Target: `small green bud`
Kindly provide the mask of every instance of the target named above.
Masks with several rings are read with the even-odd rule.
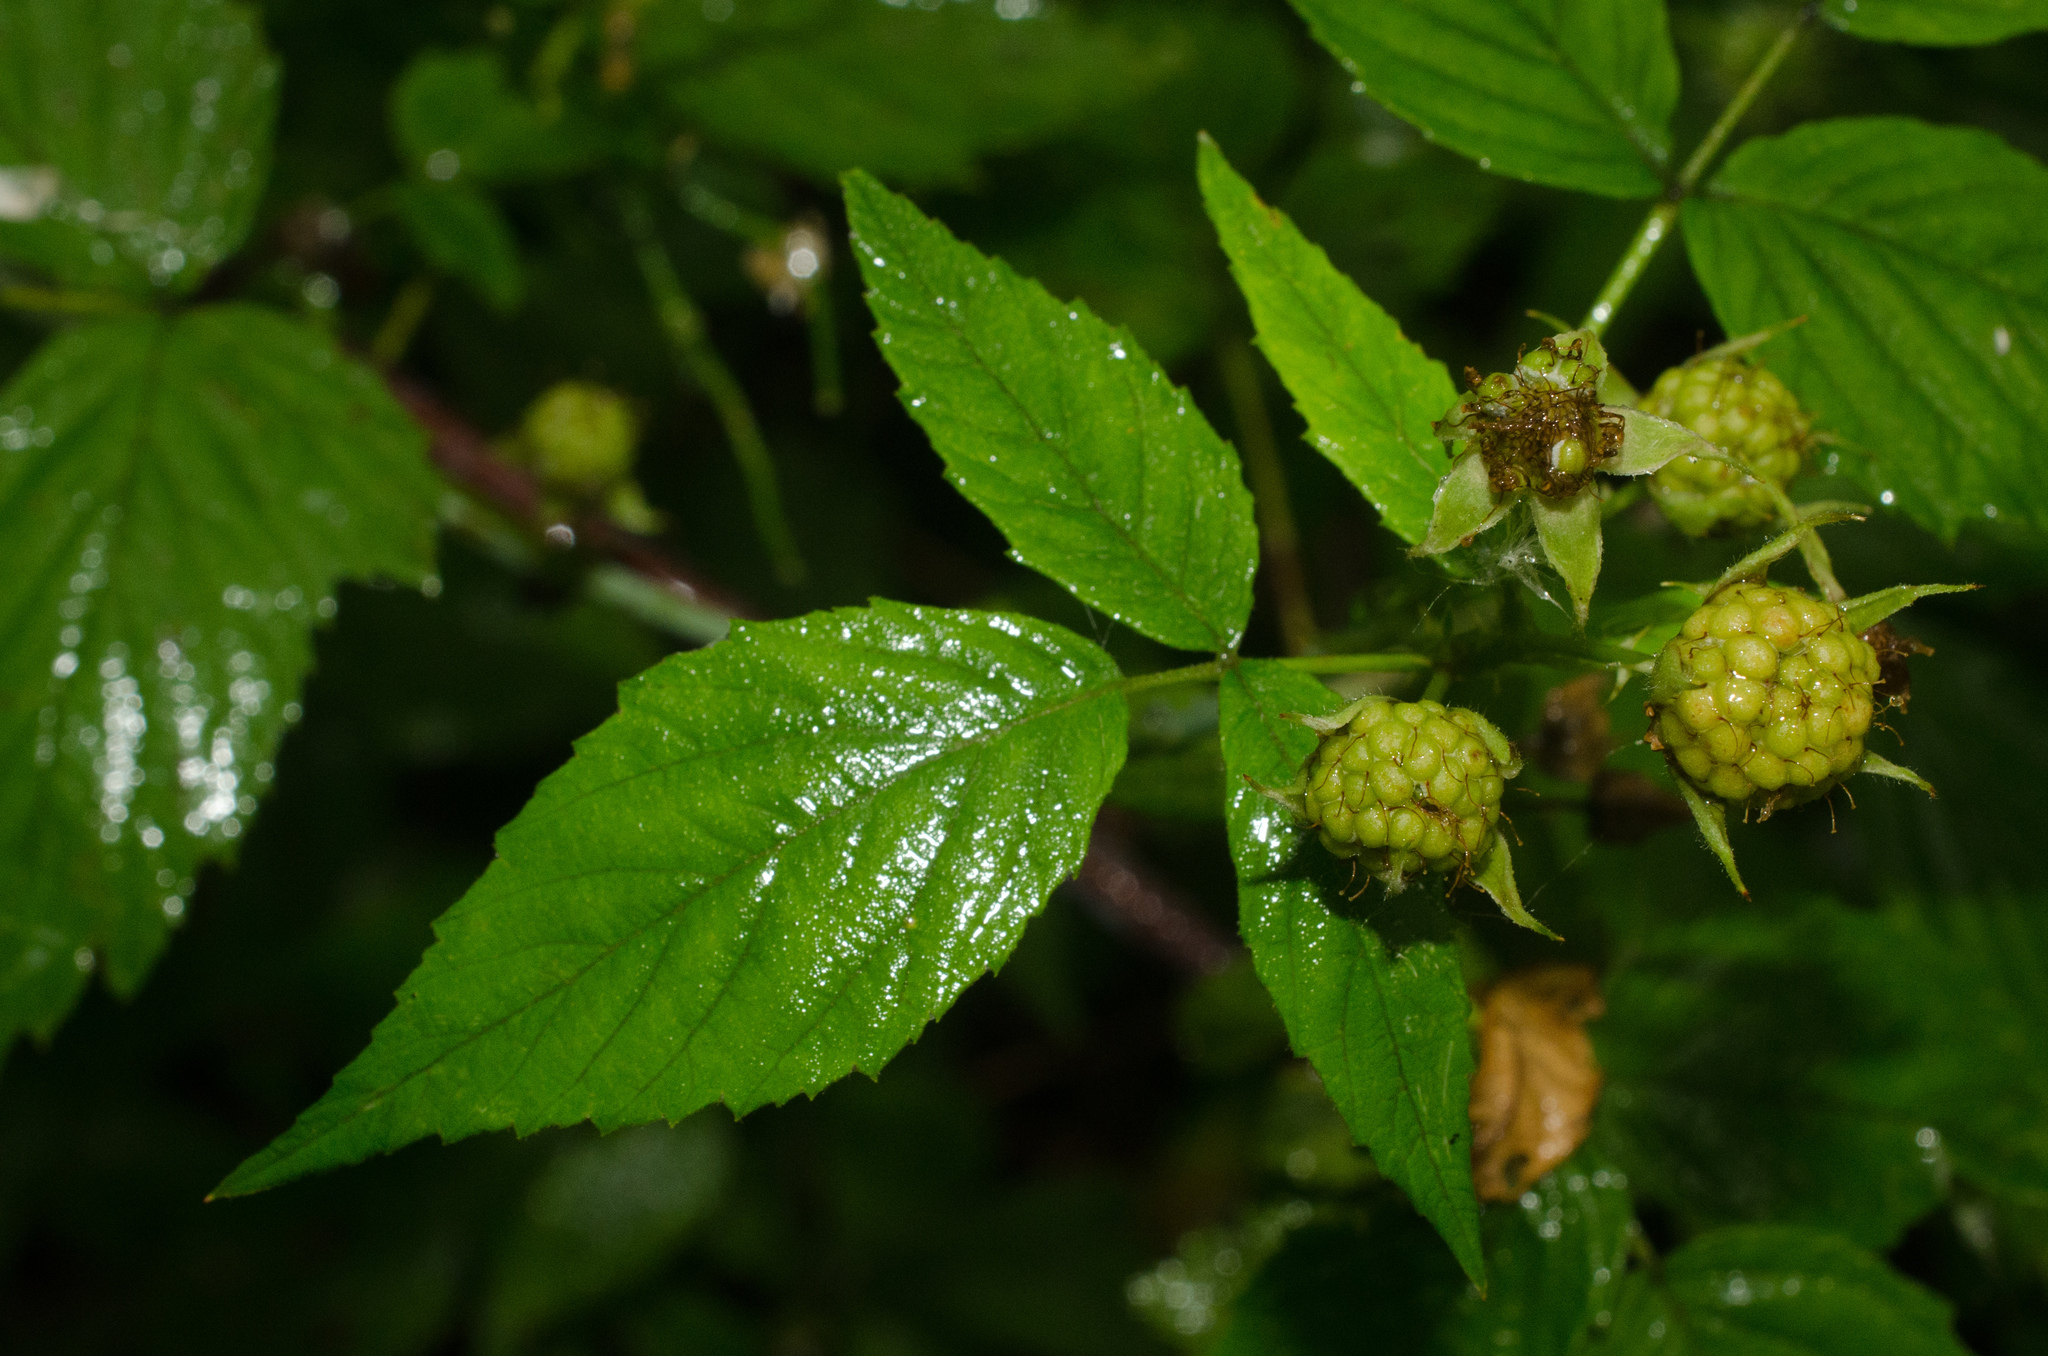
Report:
[[[522,422],[520,440],[535,472],[551,487],[579,496],[599,495],[631,474],[638,434],[637,422],[626,400],[603,386],[581,381],[564,381],[549,388],[529,407]]]

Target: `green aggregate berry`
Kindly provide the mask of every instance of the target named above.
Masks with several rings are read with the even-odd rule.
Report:
[[[1432,701],[1402,702],[1377,697],[1363,699],[1331,720],[1311,722],[1325,737],[1304,766],[1306,814],[1328,851],[1364,862],[1374,874],[1393,886],[1421,871],[1445,871],[1472,864],[1493,846],[1505,782],[1520,770],[1520,760],[1503,734],[1477,713]]]
[[[1601,406],[1598,390],[1605,361],[1594,340],[1582,333],[1559,342],[1560,336],[1545,339],[1519,359],[1514,372],[1482,376],[1468,368],[1471,392],[1454,404],[1434,430],[1457,450],[1459,444],[1470,443],[1480,451],[1494,493],[1501,496],[1529,489],[1550,498],[1568,498],[1584,491],[1600,466],[1618,454],[1625,429],[1620,415]]]
[[[521,425],[520,441],[533,468],[548,485],[580,496],[601,494],[631,474],[638,434],[637,422],[625,398],[602,386],[584,381],[563,381],[549,388],[529,406]]]
[[[1871,645],[1850,629],[1841,607],[1795,589],[1745,582],[1724,589],[1691,615],[1658,657],[1652,679],[1651,743],[1664,751],[1675,772],[1699,791],[1768,818],[1775,810],[1819,798],[1861,768],[1874,709],[1873,685],[1879,676],[1879,658]]]
[[[1775,517],[1773,488],[1781,490],[1802,471],[1810,441],[1810,420],[1781,379],[1739,355],[1687,364],[1662,373],[1641,404],[1645,412],[1679,423],[1713,443],[1750,471],[1751,477],[1727,463],[1681,455],[1650,477],[1649,491],[1671,521],[1690,536],[1757,526]]]

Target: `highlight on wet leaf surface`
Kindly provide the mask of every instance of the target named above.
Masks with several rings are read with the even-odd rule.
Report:
[[[1222,679],[1220,729],[1231,786],[1227,820],[1239,891],[1241,931],[1298,1053],[1309,1059],[1358,1142],[1369,1148],[1380,1171],[1406,1191],[1416,1208],[1438,1230],[1473,1283],[1483,1286],[1485,1271],[1471,1177],[1469,1095],[1472,1063],[1464,985],[1446,914],[1433,892],[1417,888],[1381,901],[1367,921],[1346,893],[1357,888],[1342,863],[1315,843],[1308,826],[1254,785],[1283,785],[1296,777],[1317,744],[1316,733],[1293,716],[1328,714],[1343,702],[1312,677],[1265,660],[1235,665]]]
[[[1003,961],[1052,888],[1079,864],[1093,817],[1125,756],[1126,709],[1114,664],[1094,645],[1054,625],[1006,615],[876,604],[735,629],[727,641],[668,660],[622,687],[620,712],[587,738],[497,840],[498,860],[436,926],[437,939],[362,1053],[287,1134],[234,1171],[216,1194],[241,1195],[436,1135],[447,1141],[490,1129],[532,1130],[591,1119],[602,1129],[685,1115],[719,1101],[736,1114],[817,1090],[857,1069],[873,1076],[980,975]]]
[[[116,993],[132,994],[188,906],[201,863],[231,857],[272,777],[277,744],[298,713],[314,627],[335,615],[337,582],[381,578],[419,585],[430,573],[436,489],[418,433],[373,376],[312,327],[254,307],[195,308],[174,319],[113,319],[70,330],[49,341],[0,395],[0,527],[23,567],[0,572],[0,847],[0,1046],[23,1032],[48,1035],[101,964]]]
[[[1611,1323],[1637,1228],[1627,1177],[1593,1150],[1583,1149],[1510,1198],[1513,1202],[1487,1210],[1484,1223],[1491,1285],[1483,1297],[1467,1290],[1446,1320],[1438,1348],[1451,1356],[1486,1356],[1503,1351],[1559,1356],[1586,1349],[1588,1335],[1602,1333]]]
[[[1758,1225],[1721,1229],[1692,1239],[1664,1260],[1661,1278],[1635,1272],[1618,1305],[1605,1348],[1625,1356],[1680,1350],[1708,1356],[1734,1356],[1765,1351],[1786,1356],[1853,1356],[1874,1351],[1909,1356],[1963,1356],[1965,1349],[1952,1332],[1950,1308],[1941,1298],[1887,1266],[1881,1259],[1826,1230],[1779,1225]]]
[[[1274,366],[1308,425],[1308,442],[1343,473],[1378,510],[1383,525],[1410,544],[1420,542],[1428,530],[1445,461],[1432,424],[1456,395],[1447,370],[1404,336],[1397,322],[1332,265],[1323,250],[1303,237],[1286,215],[1262,202],[1206,134],[1199,143],[1198,174],[1207,210],[1253,318],[1261,350]]]
[[[1826,0],[1821,11],[1829,24],[1862,39],[1932,46],[1961,46],[1996,42],[2021,33],[2048,28],[2048,4],[2041,0]]]
[[[1964,522],[2007,519],[2048,528],[2048,486],[2035,461],[2048,423],[2048,267],[2026,223],[2048,216],[2048,168],[1988,132],[1897,118],[1855,118],[1812,123],[1743,144],[1700,196],[1686,201],[1681,221],[1693,266],[1727,332],[1741,334],[1804,314],[1810,318],[1772,343],[1772,365],[1823,427],[1841,437],[1840,468],[1925,526],[1951,539]]]
[[[1585,0],[1533,8],[1508,0],[1292,0],[1315,34],[1370,96],[1438,141],[1498,174],[1620,198],[1648,197],[1662,190],[1671,155],[1668,123],[1677,101],[1679,78],[1663,6],[1624,0]]]
[[[1482,1201],[1512,1201],[1577,1151],[1585,1141],[1603,1078],[1584,1025],[1606,1011],[1595,973],[1582,965],[1558,964],[1514,972],[1493,983],[1481,1000],[1478,1062],[1471,1089],[1475,1190]]]
[[[1007,535],[1014,557],[1056,580],[1084,602],[1163,644],[1213,653],[1236,647],[1249,616],[1258,545],[1252,505],[1235,452],[1124,330],[1102,322],[1082,302],[1060,303],[1036,283],[974,249],[864,173],[844,181],[850,222],[882,353],[903,383],[899,396],[946,462],[948,479]]]
[[[268,169],[279,67],[264,45],[256,13],[242,5],[211,0],[130,0],[78,6],[61,0],[0,1],[0,166],[18,167],[21,203],[0,218],[0,253],[69,286],[114,289],[133,294],[188,291],[241,244],[251,225]]]

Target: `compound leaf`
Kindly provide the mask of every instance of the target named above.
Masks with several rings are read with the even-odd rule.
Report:
[[[2048,28],[2048,0],[1828,0],[1822,12],[1829,24],[1863,39],[1933,46],[1971,45],[1996,42],[2019,33]]]
[[[1815,122],[1743,145],[1714,179],[1707,196],[1687,201],[1682,219],[1693,264],[1726,330],[1740,334],[1803,315],[1809,319],[1776,341],[1770,361],[1818,418],[1869,462],[1856,468],[1883,498],[1950,538],[1966,519],[2006,516],[2048,528],[2048,483],[2037,467],[2048,433],[2048,264],[2031,223],[2048,217],[2048,169],[1985,131],[1934,127],[1905,117]]]
[[[1123,329],[1109,326],[1078,302],[1065,305],[997,259],[984,256],[864,173],[846,176],[848,216],[883,354],[904,384],[899,395],[945,461],[951,482],[1005,531],[1016,559],[1052,577],[1089,605],[1170,646],[1213,652],[1234,648],[1248,619],[1257,550],[1252,504],[1234,451]]]
[[[1126,710],[1112,662],[1095,646],[1049,623],[1002,615],[878,604],[735,629],[725,642],[671,658],[623,686],[619,713],[590,735],[497,840],[498,859],[436,926],[437,939],[362,1053],[285,1136],[238,1168],[218,1191],[247,1193],[437,1134],[447,1141],[488,1129],[676,1120],[717,1101],[737,1113],[819,1089],[857,1068],[873,1075],[981,973],[1002,962],[1053,886],[1079,865],[1094,814],[1124,757]]]
[[[1591,1150],[1582,1147],[1572,1158],[1536,1182],[1514,1203],[1488,1208],[1483,1224],[1492,1285],[1484,1297],[1468,1291],[1447,1323],[1441,1347],[1458,1356],[1491,1356],[1506,1349],[1529,1356],[1569,1356],[1582,1334],[1594,1329],[1599,1314],[1610,1313],[1621,1284],[1636,1221],[1626,1177]]]
[[[1746,1226],[1713,1231],[1692,1240],[1664,1260],[1661,1288],[1640,1273],[1633,1275],[1602,1349],[1624,1356],[1681,1351],[1697,1356],[1855,1356],[1882,1351],[1887,1356],[1962,1356],[1964,1349],[1952,1333],[1948,1307],[1942,1299],[1887,1267],[1881,1260],[1840,1237],[1819,1230],[1787,1226]]]
[[[1485,1286],[1485,1270],[1471,1166],[1468,1103],[1473,1065],[1464,982],[1440,905],[1422,891],[1376,901],[1371,925],[1342,897],[1346,874],[1335,858],[1312,844],[1310,831],[1252,784],[1282,787],[1298,777],[1317,737],[1288,714],[1327,714],[1343,703],[1316,679],[1269,661],[1245,661],[1223,679],[1219,721],[1231,787],[1226,819],[1239,883],[1240,925],[1260,978],[1272,994],[1296,1051],[1310,1060],[1354,1135],[1443,1237],[1474,1284]]]
[[[1396,322],[1332,266],[1322,249],[1305,239],[1283,213],[1262,203],[1206,135],[1199,146],[1199,176],[1207,209],[1255,321],[1260,347],[1280,374],[1308,425],[1309,440],[1376,506],[1385,525],[1410,544],[1421,543],[1430,525],[1435,495],[1448,467],[1432,426],[1457,398],[1447,370],[1404,336]]]
[[[494,309],[506,313],[516,308],[524,295],[525,281],[515,240],[503,216],[491,199],[472,185],[407,182],[394,188],[398,210],[419,251],[436,267],[472,286]]]
[[[1058,8],[1006,17],[991,4],[891,6],[868,0],[833,0],[792,9],[781,23],[771,7],[753,17],[752,42],[730,43],[726,34],[696,36],[684,27],[723,28],[690,15],[696,4],[672,4],[662,45],[678,53],[709,48],[712,55],[666,77],[667,98],[715,144],[764,155],[823,179],[858,166],[893,181],[923,185],[965,182],[983,155],[1025,147],[1141,94],[1186,55],[1171,43],[1140,40]]]
[[[34,186],[17,211],[0,220],[0,253],[44,271],[64,285],[148,294],[160,289],[186,292],[238,246],[250,227],[266,173],[277,94],[277,63],[265,49],[254,13],[243,5],[202,0],[135,0],[120,4],[81,4],[68,0],[0,0],[0,164],[30,167],[18,183]]]
[[[552,177],[585,167],[604,149],[601,134],[571,112],[547,116],[510,87],[500,56],[486,49],[453,53],[427,53],[413,60],[391,91],[390,120],[394,142],[409,173],[444,183],[464,177],[481,182],[505,182]]]
[[[373,376],[304,324],[249,306],[193,309],[174,320],[141,317],[98,322],[52,339],[0,395],[0,528],[14,564],[0,574],[0,1043],[23,1031],[48,1034],[101,960],[117,993],[133,992],[183,910],[201,862],[230,855],[270,777],[273,752],[296,708],[315,620],[333,616],[335,581],[382,576],[417,583],[429,572],[436,489],[418,433]]]
[[[1364,87],[1365,92],[1429,136],[1498,174],[1621,198],[1643,198],[1660,192],[1670,156],[1669,120],[1678,98],[1678,70],[1662,3],[1646,0],[1292,0],[1316,37]]]

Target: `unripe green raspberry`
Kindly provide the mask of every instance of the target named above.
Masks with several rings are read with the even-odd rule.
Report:
[[[1482,376],[1468,368],[1467,375],[1473,389],[1434,426],[1437,435],[1455,444],[1472,443],[1482,455],[1494,493],[1501,496],[1528,489],[1552,498],[1568,498],[1584,490],[1599,467],[1619,453],[1624,431],[1620,415],[1602,408],[1597,391],[1604,368],[1604,354],[1588,353],[1589,338],[1580,334],[1560,346],[1556,337],[1546,339],[1519,359],[1515,372]]]
[[[1658,657],[1652,680],[1651,741],[1694,788],[1746,809],[1754,801],[1765,819],[1775,810],[1819,798],[1861,767],[1874,708],[1873,685],[1879,674],[1878,656],[1870,644],[1849,628],[1841,607],[1790,588],[1744,582],[1723,590],[1691,615]]]
[[[583,381],[563,381],[547,389],[528,409],[521,425],[521,442],[534,469],[548,485],[581,496],[600,494],[631,474],[638,433],[637,423],[627,400],[603,386]]]
[[[1304,768],[1306,815],[1331,853],[1363,860],[1374,874],[1393,885],[1422,870],[1445,871],[1474,861],[1493,845],[1505,781],[1520,771],[1520,760],[1502,733],[1478,714],[1432,701],[1406,702],[1371,697],[1350,708],[1350,719],[1328,732]]]
[[[1662,373],[1641,405],[1647,413],[1679,423],[1713,443],[1750,470],[1753,480],[1730,464],[1681,455],[1651,477],[1649,491],[1674,524],[1690,535],[1762,525],[1775,517],[1775,497],[1762,481],[1781,490],[1802,470],[1809,444],[1810,420],[1778,377],[1739,355],[1687,364]]]

